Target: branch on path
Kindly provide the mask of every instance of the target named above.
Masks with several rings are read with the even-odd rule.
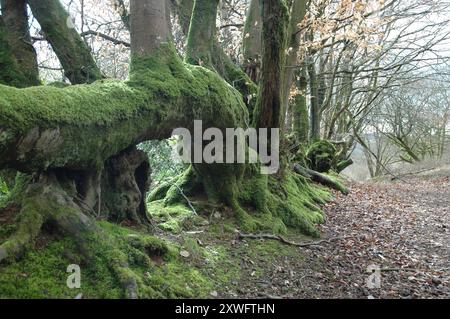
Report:
[[[335,240],[344,239],[349,237],[336,237],[314,241],[299,243],[291,241],[290,241],[279,235],[269,234],[247,234],[239,232],[237,232],[238,238],[239,239],[263,239],[276,240],[288,245],[299,247],[306,247],[310,246],[319,245],[322,243],[328,243]]]

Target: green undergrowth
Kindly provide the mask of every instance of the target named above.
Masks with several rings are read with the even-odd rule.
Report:
[[[218,211],[223,210],[230,218],[235,227],[245,232],[269,232],[277,234],[285,234],[290,231],[317,237],[320,236],[315,226],[324,222],[325,218],[320,206],[331,200],[331,194],[327,191],[297,174],[286,172],[283,177],[278,177],[262,175],[258,178],[243,181],[237,194],[239,203],[243,203],[231,208],[227,211],[224,207],[219,208],[215,205],[206,203],[193,199],[191,204],[195,209],[195,213],[185,199],[181,199],[173,204],[163,199],[153,200],[164,196],[150,196],[151,201],[147,204],[149,212],[161,230],[179,233],[184,230],[189,230],[194,226],[203,225],[209,221]]]
[[[14,263],[0,265],[0,298],[73,298],[81,293],[84,298],[125,298],[120,281],[110,268],[112,259],[121,260],[122,256],[126,256],[130,272],[137,282],[140,298],[210,298],[230,292],[238,296],[240,287],[251,284],[248,279],[265,278],[269,266],[275,264],[283,257],[302,259],[297,247],[289,246],[275,240],[237,240],[236,231],[249,232],[242,226],[242,222],[231,208],[209,202],[204,198],[194,198],[190,201],[196,212],[184,201],[165,206],[163,198],[147,204],[152,218],[164,232],[155,237],[135,229],[123,227],[103,221],[97,224],[110,239],[111,247],[117,248],[117,252],[105,251],[105,240],[98,240],[98,246],[95,240],[89,247],[91,259],[89,263],[85,262],[80,251],[72,240],[61,235],[48,233],[48,229],[37,239],[35,247]],[[294,241],[311,240],[303,234],[315,236],[317,231],[315,225],[325,220],[319,205],[330,199],[330,194],[297,174],[287,173],[282,180],[273,176],[267,177],[266,202],[268,212],[261,212],[250,206],[245,207],[247,222],[258,226],[252,232],[274,233],[281,234]],[[66,282],[69,275],[66,271],[69,264],[79,264],[81,268],[81,289],[67,289]],[[0,212],[0,243],[14,232],[16,223],[3,223],[6,209]],[[20,187],[29,177],[22,175],[16,179],[16,186],[9,196],[13,198],[20,196]],[[241,197],[255,198],[254,194],[241,194]]]

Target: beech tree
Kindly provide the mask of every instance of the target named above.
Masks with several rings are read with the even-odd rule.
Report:
[[[106,79],[95,63],[86,44],[75,30],[67,25],[68,14],[58,0],[27,0],[33,15],[41,25],[43,36],[51,45],[72,85],[37,85],[35,54],[29,44],[22,48],[16,48],[23,36],[28,36],[25,1],[11,1],[3,0],[0,24],[1,58],[0,113],[0,168],[19,171],[10,200],[20,208],[18,229],[9,239],[0,244],[0,262],[12,262],[31,246],[44,225],[48,224],[76,240],[87,261],[92,257],[92,246],[101,247],[130,298],[139,297],[140,278],[128,268],[128,251],[117,245],[96,223],[95,218],[100,216],[114,222],[131,221],[151,231],[151,224],[146,209],[146,194],[149,190],[149,165],[147,157],[135,147],[142,141],[168,139],[175,128],[193,129],[193,119],[202,120],[204,128],[213,127],[221,129],[254,127],[276,128],[283,125],[285,92],[292,82],[293,72],[283,73],[283,64],[292,59],[292,53],[286,54],[287,43],[299,41],[291,31],[303,13],[306,1],[265,0],[260,3],[262,24],[260,77],[258,85],[233,63],[217,42],[216,19],[219,1],[203,0],[180,0],[170,5],[164,0],[131,0],[129,12],[122,7],[121,18],[130,31],[131,61],[129,79],[125,81]],[[190,164],[177,181],[152,190],[151,199],[163,199],[166,206],[185,201],[185,197],[201,193],[206,195],[210,203],[223,203],[231,208],[242,228],[247,230],[268,229],[279,233],[289,225],[311,235],[318,235],[314,224],[324,221],[317,204],[324,203],[325,193],[311,187],[307,178],[315,174],[296,174],[286,160],[276,176],[260,175],[259,164]],[[174,47],[168,10],[182,13],[179,18],[188,38],[184,62]],[[257,95],[257,99],[248,100],[250,94]]]

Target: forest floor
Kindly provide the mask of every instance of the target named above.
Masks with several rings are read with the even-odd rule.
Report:
[[[149,297],[164,298],[393,298],[450,298],[450,167],[404,176],[396,181],[349,183],[351,191],[347,196],[334,192],[334,199],[324,207],[326,222],[318,227],[322,234],[322,239],[313,239],[291,232],[285,236],[291,242],[302,243],[314,241],[314,245],[299,247],[271,239],[242,239],[238,237],[233,212],[222,208],[212,212],[200,212],[193,216],[190,210],[182,207],[165,216],[153,216],[165,230],[159,228],[154,235],[172,245],[176,257],[154,259],[154,265],[147,269],[135,268],[156,292]],[[96,264],[94,268],[83,270],[83,283],[81,289],[74,291],[66,287],[66,266],[73,263],[74,251],[70,240],[53,236],[40,236],[34,251],[30,251],[20,262],[0,267],[0,298],[72,298],[80,293],[85,298],[121,298],[120,286],[104,264]],[[140,233],[132,228],[102,223],[106,231],[133,236]],[[5,233],[11,216],[4,212],[0,217],[0,234]],[[367,280],[376,278],[370,282],[378,287],[368,285]],[[369,273],[368,268],[376,269],[375,273]]]
[[[305,247],[293,247],[271,239],[238,240],[225,236],[221,241],[206,234],[197,238],[205,246],[209,244],[222,245],[230,250],[230,272],[237,264],[241,273],[218,291],[217,297],[244,298],[450,298],[450,169],[443,169],[426,174],[405,176],[401,181],[350,183],[351,193],[347,196],[336,194],[335,200],[324,207],[328,221],[320,227],[324,240],[317,245]],[[380,274],[379,287],[368,286],[367,281],[371,275],[367,267],[376,269],[375,276]],[[288,237],[292,240],[306,242],[304,238]]]

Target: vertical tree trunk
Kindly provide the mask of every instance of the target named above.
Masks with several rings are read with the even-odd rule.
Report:
[[[282,105],[283,109],[281,121],[284,122],[284,117],[288,111],[290,91],[293,83],[294,72],[296,68],[298,51],[300,46],[300,34],[298,31],[299,27],[298,26],[304,18],[306,13],[307,0],[294,0],[291,8],[289,28],[288,29],[288,47],[285,65],[282,78]]]
[[[320,115],[319,92],[319,85],[317,76],[316,71],[316,67],[313,58],[310,56],[307,61],[307,67],[309,80],[310,94],[310,137],[311,141],[320,140],[320,122],[321,120]]]
[[[257,103],[255,110],[254,117],[255,127],[260,128],[280,128],[281,124],[281,85],[282,67],[284,64],[286,37],[286,33],[289,15],[284,0],[262,0],[262,7],[263,32],[262,55],[262,62],[260,86]]]
[[[219,0],[195,0],[188,37],[186,57],[186,61],[191,64],[200,65],[213,70],[213,61],[212,54],[216,40],[216,23]]]
[[[181,27],[183,34],[187,36],[189,32],[189,28],[190,26],[192,13],[194,5],[194,0],[171,0],[172,4],[172,8],[174,9],[174,13],[178,16],[178,21]]]
[[[252,80],[253,82],[258,83],[261,64],[262,36],[262,22],[260,0],[251,0],[250,6],[248,10],[247,16],[244,28],[243,50],[244,62],[244,67],[247,74]]]
[[[5,32],[7,32],[8,44],[20,70],[23,75],[22,79],[15,81],[17,85],[16,86],[24,87],[38,85],[40,84],[36,53],[31,42],[29,30],[27,8],[25,0],[1,0],[0,2],[2,10],[2,18],[4,25]]]
[[[168,44],[170,37],[166,11],[166,5],[165,1],[159,0],[143,0],[139,1],[130,1],[131,27],[131,47],[132,55],[137,56],[141,56],[150,55],[163,44]]]
[[[46,38],[51,45],[64,69],[65,75],[72,84],[91,83],[103,77],[91,54],[90,50],[80,36],[72,24],[70,16],[58,0],[27,0],[34,16],[38,21]]]
[[[304,71],[299,73],[299,78],[297,82],[297,87],[300,93],[296,95],[292,103],[293,121],[294,131],[299,142],[303,144],[307,144],[309,135],[309,121],[307,104],[306,95],[307,86],[307,82]]]

